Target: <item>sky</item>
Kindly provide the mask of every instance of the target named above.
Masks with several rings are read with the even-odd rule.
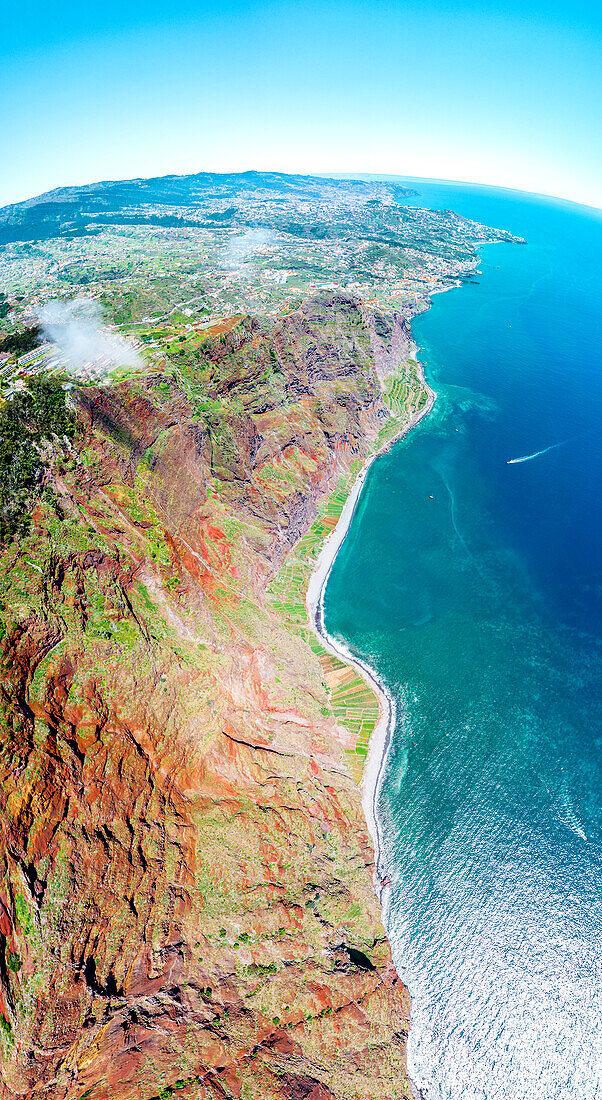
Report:
[[[286,0],[159,3],[155,0],[49,0],[6,5],[0,26],[0,85],[1,135],[0,206],[58,187],[96,181],[204,171],[272,170],[308,173],[383,173],[494,184],[566,198],[602,208],[602,5],[592,0],[559,0],[555,2],[468,0],[392,3],[383,0]]]

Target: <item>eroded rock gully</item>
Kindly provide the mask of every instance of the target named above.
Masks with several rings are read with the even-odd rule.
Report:
[[[366,453],[389,416],[379,383],[399,348],[408,349],[404,318],[370,318],[354,298],[335,294],[312,300],[274,327],[245,319],[224,338],[207,342],[194,364],[168,363],[160,373],[76,393],[82,425],[72,463],[55,473],[53,498],[35,506],[31,533],[4,551],[1,576],[4,619],[2,686],[0,953],[3,1029],[2,1096],[83,1100],[150,1100],[154,1097],[314,1100],[409,1096],[404,1067],[410,1000],[395,973],[372,886],[373,854],[356,787],[344,762],[350,736],[333,718],[319,658],[273,605],[269,586],[291,547],[314,521],[320,501]]]

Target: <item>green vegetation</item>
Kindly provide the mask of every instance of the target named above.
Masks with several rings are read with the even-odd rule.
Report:
[[[58,381],[43,376],[28,380],[26,388],[10,397],[0,409],[0,542],[5,542],[28,527],[30,508],[33,500],[44,489],[44,477],[57,451],[63,451],[67,440],[75,435],[75,416],[67,407],[65,391]]]
[[[17,973],[21,969],[22,963],[20,956],[17,953],[9,952],[7,954],[7,966],[13,973]]]
[[[33,326],[0,339],[0,353],[5,352],[14,353],[17,355],[23,355],[37,347],[40,342],[40,338],[42,331],[39,326]],[[0,313],[0,317],[5,315]]]
[[[277,964],[274,962],[267,964],[256,963],[254,962],[242,968],[243,972],[250,975],[255,975],[264,976],[277,973],[278,968]]]
[[[15,899],[15,907],[17,920],[23,931],[27,935],[34,929],[33,920],[25,897],[21,894],[17,892]]]
[[[306,591],[311,570],[325,539],[335,527],[341,515],[352,484],[361,464],[357,463],[320,507],[316,520],[287,557],[268,589],[275,610],[282,614],[289,628],[299,630],[320,664],[329,705],[319,707],[325,717],[331,715],[354,736],[354,748],[345,750],[351,773],[356,781],[360,781],[371,735],[379,717],[379,703],[371,688],[354,669],[324,649],[312,631],[307,629]],[[386,380],[383,397],[392,414],[379,432],[378,448],[393,439],[416,412],[424,407],[428,399],[428,391],[422,381],[416,360],[407,360]],[[262,469],[263,481],[267,473]]]

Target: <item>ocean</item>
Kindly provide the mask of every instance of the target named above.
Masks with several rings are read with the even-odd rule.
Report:
[[[448,209],[525,237],[529,243],[485,245],[476,282],[434,297],[432,309],[412,322],[428,381],[438,394],[433,412],[370,469],[352,523],[329,578],[324,605],[326,630],[372,666],[398,701],[397,720],[377,801],[383,844],[381,870],[393,880],[386,921],[396,964],[414,999],[408,1063],[414,1084],[428,1100],[589,1100],[602,1097],[602,221],[602,213],[559,201],[499,189],[419,180],[414,204]]]

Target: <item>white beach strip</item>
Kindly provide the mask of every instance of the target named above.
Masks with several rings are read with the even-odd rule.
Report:
[[[378,681],[374,672],[364,662],[353,656],[340,640],[333,638],[324,627],[323,602],[326,585],[336,556],[346,536],[368,471],[377,454],[371,456],[355,482],[336,526],[324,542],[308,585],[306,600],[311,625],[325,649],[352,666],[368,683],[379,700],[379,718],[370,738],[369,751],[364,770],[362,786],[364,815],[375,847],[377,871],[380,852],[379,833],[374,808],[380,766],[388,741],[394,704],[384,685]],[[374,784],[367,782],[367,776],[374,774]]]
[[[306,602],[310,623],[324,648],[346,663],[352,665],[373,690],[379,701],[380,714],[371,736],[362,779],[362,806],[375,851],[375,888],[383,905],[388,881],[381,876],[382,845],[376,806],[392,732],[395,726],[396,704],[385,685],[370,667],[350,652],[341,640],[333,638],[325,629],[323,608],[326,585],[335,559],[346,537],[368,472],[375,459],[411,430],[431,410],[437,394],[427,385],[420,367],[420,376],[428,391],[428,400],[423,409],[416,413],[394,438],[367,459],[351,490],[336,526],[324,541],[308,584]],[[412,355],[418,350],[413,344]]]

